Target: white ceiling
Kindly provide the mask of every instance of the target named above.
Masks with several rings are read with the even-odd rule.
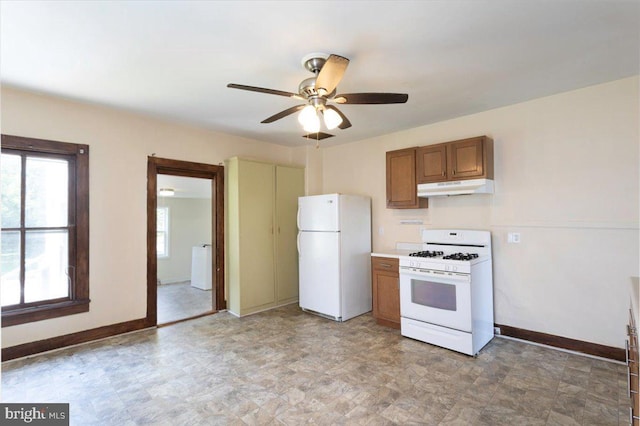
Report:
[[[303,131],[293,115],[271,124],[259,124],[264,119],[299,102],[289,98],[226,88],[229,82],[295,92],[301,80],[312,76],[299,62],[310,52],[336,53],[352,60],[337,93],[368,92],[408,92],[408,103],[395,105],[340,105],[354,127],[328,132],[337,135],[324,143],[345,143],[638,74],[640,42],[640,0],[598,0],[453,0],[449,1],[177,1],[1,1],[0,76],[3,84],[136,111],[254,139],[292,146],[303,144]]]

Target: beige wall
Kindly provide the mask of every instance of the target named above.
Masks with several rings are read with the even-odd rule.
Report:
[[[323,171],[322,166],[323,150],[312,144],[308,144],[299,147],[293,148],[293,161],[302,163],[306,165],[305,170],[305,194],[310,195],[317,195],[322,194],[322,183]]]
[[[157,278],[164,284],[191,280],[192,252],[192,247],[212,243],[212,235],[211,230],[212,220],[211,199],[194,198],[158,197],[157,207],[169,207],[169,256],[165,258],[158,258],[157,265]]]
[[[495,322],[507,325],[617,347],[624,347],[630,277],[638,275],[639,158],[638,76],[455,119],[355,143],[323,149],[323,191],[362,194],[372,196],[373,242],[374,252],[395,247],[396,242],[419,242],[420,225],[402,225],[401,219],[422,219],[426,228],[454,227],[491,230],[493,239]],[[486,134],[495,140],[495,194],[430,199],[428,209],[403,210],[385,209],[385,151],[453,140]],[[507,232],[521,232],[521,244],[506,244]]]
[[[91,301],[90,312],[2,329],[2,348],[145,317],[146,308],[146,189],[147,157],[155,153],[158,157],[213,164],[218,164],[233,156],[246,156],[286,164],[305,164],[293,161],[293,149],[241,138],[116,110],[3,87],[1,110],[2,133],[23,136],[86,144],[90,146],[90,294]]]
[[[634,77],[350,144],[316,150],[313,146],[286,148],[110,109],[33,94],[9,88],[2,88],[2,133],[89,144],[91,175],[91,312],[2,329],[2,347],[10,346],[144,317],[146,305],[146,157],[154,153],[159,157],[216,164],[235,155],[285,164],[307,164],[306,193],[311,194],[337,192],[371,195],[373,202],[373,246],[376,251],[393,248],[396,242],[418,242],[420,225],[401,225],[402,218],[422,218],[425,227],[449,227],[490,229],[493,237],[495,296],[495,320],[499,323],[617,347],[623,347],[629,276],[638,275],[638,165],[638,77]],[[440,142],[483,134],[493,137],[495,144],[496,194],[432,199],[427,210],[394,210],[385,208],[385,151]],[[522,244],[506,244],[506,232],[521,232]]]

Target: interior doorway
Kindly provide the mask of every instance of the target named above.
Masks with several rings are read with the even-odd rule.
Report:
[[[224,172],[223,166],[218,166],[159,158],[151,156],[148,161],[147,210],[147,323],[164,325],[182,320],[210,314],[226,308],[224,292]],[[193,222],[199,221],[203,230],[201,238],[192,236],[181,242],[182,250],[186,250],[184,246],[189,245],[191,253],[174,253],[176,258],[182,258],[181,266],[169,272],[166,255],[171,255],[171,234],[166,232],[171,228],[164,226],[162,231],[157,225],[169,225],[172,219],[172,210],[182,216],[181,221],[185,220],[184,216],[190,214]],[[199,196],[169,198],[159,194],[159,189],[172,190],[176,196],[176,186],[181,186],[184,196],[189,190],[188,185],[202,189],[203,182],[208,188],[208,198],[204,200]],[[172,312],[167,311],[167,297],[180,296],[180,291],[184,291],[183,307],[175,306]],[[196,297],[201,305],[184,310],[189,302],[186,298],[191,297],[190,293],[199,293]],[[192,256],[199,258],[196,275],[192,286],[191,268],[193,260]],[[203,203],[208,204],[204,212],[197,212],[193,209],[196,204],[202,207]],[[189,205],[181,205],[177,198],[192,198]],[[207,289],[207,269],[211,271],[211,290]],[[166,284],[176,284],[173,288],[161,288],[163,279]],[[189,258],[189,272],[185,272],[185,257]],[[210,222],[202,225],[204,214]],[[185,277],[180,285],[175,282]],[[167,290],[174,295],[167,296]],[[191,213],[183,213],[191,209]]]
[[[157,233],[156,245],[157,259],[157,321],[159,325],[194,317],[211,312],[214,305],[212,267],[212,207],[211,198],[212,184],[210,179],[158,174],[157,179],[158,192],[156,213]]]

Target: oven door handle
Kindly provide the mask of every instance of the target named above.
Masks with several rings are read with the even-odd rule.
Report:
[[[470,274],[469,274],[438,272],[437,271],[425,272],[412,268],[404,268],[400,267],[400,279],[405,276],[411,279],[423,280],[424,281],[428,280],[434,282],[450,284],[470,284]]]

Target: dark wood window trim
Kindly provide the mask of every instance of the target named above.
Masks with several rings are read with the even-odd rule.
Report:
[[[39,304],[35,304],[14,309],[2,309],[2,327],[6,327],[89,311],[89,293],[89,149],[88,145],[77,144],[8,135],[2,135],[2,149],[34,153],[60,155],[73,158],[73,164],[70,176],[73,180],[70,186],[75,204],[69,207],[74,210],[70,216],[73,220],[71,224],[75,230],[75,235],[71,236],[75,243],[70,250],[70,255],[75,261],[75,280],[72,285],[69,298],[45,301]]]

